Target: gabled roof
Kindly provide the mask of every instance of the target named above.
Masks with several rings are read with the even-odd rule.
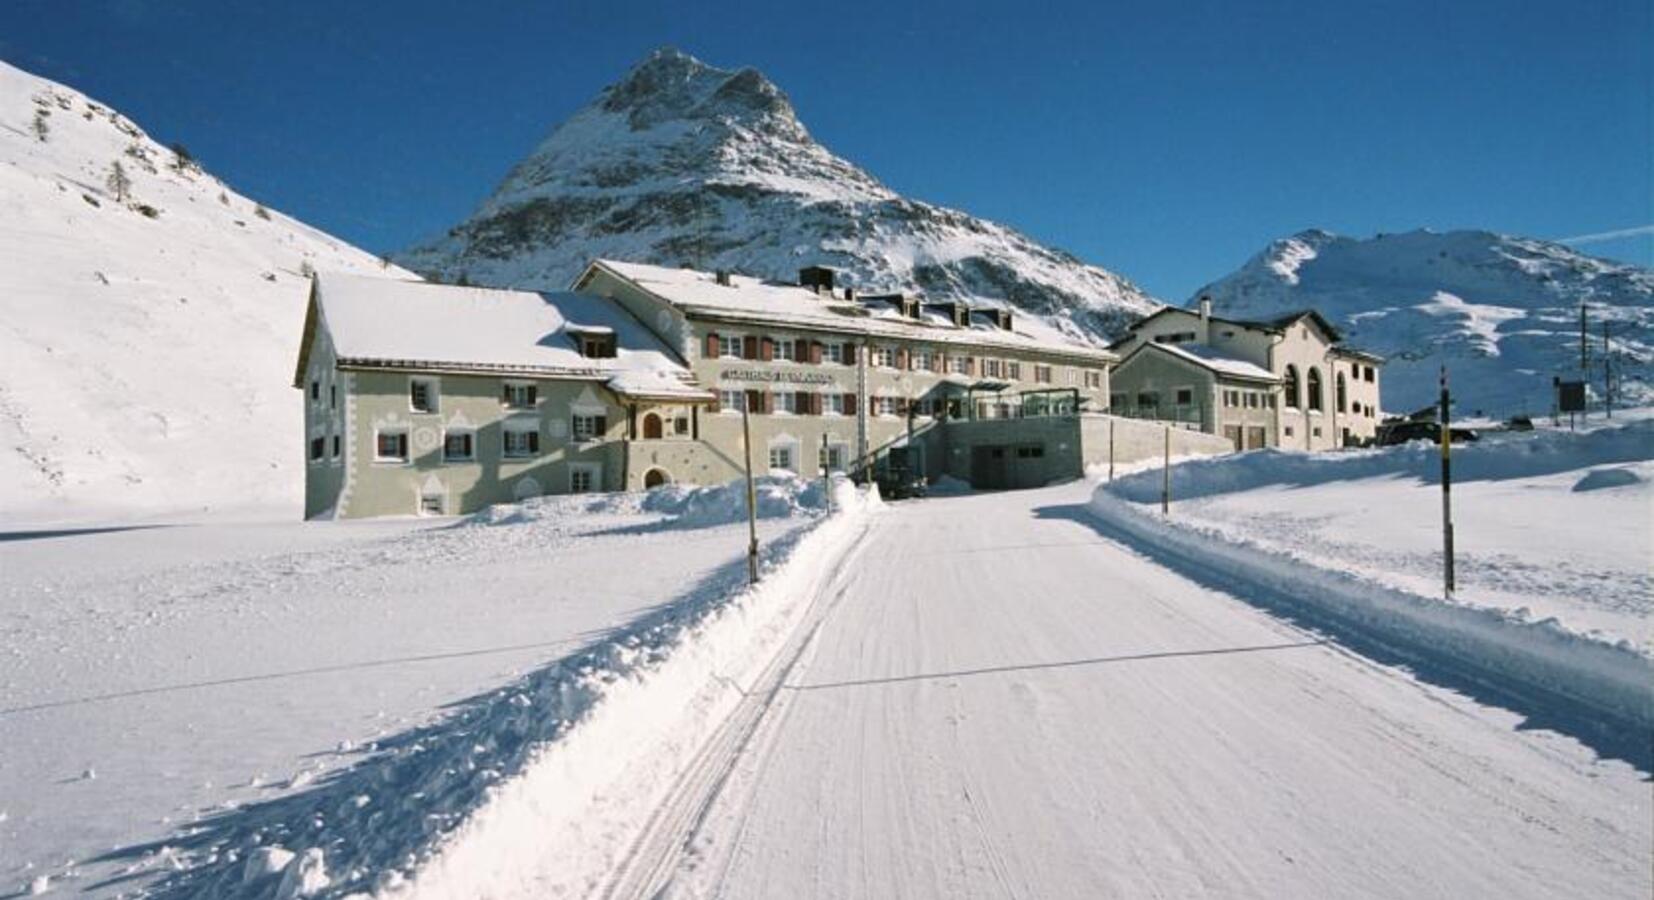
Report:
[[[1087,357],[1096,362],[1110,362],[1116,356],[1103,348],[1081,343],[1033,315],[1013,314],[1011,330],[999,329],[992,321],[1005,304],[982,300],[966,303],[971,310],[984,312],[982,316],[972,315],[965,326],[957,325],[947,316],[922,309],[919,320],[904,315],[890,302],[861,303],[836,295],[819,294],[810,288],[730,274],[727,284],[720,284],[715,274],[688,269],[599,259],[591,263],[574,284],[574,290],[582,290],[596,272],[603,271],[637,286],[662,302],[691,315],[749,321],[777,326],[848,332],[872,336],[1030,350]],[[891,295],[879,295],[868,299],[883,301]]]
[[[1214,315],[1209,318],[1211,322],[1279,334],[1303,318],[1310,317],[1328,336],[1330,341],[1335,343],[1342,340],[1342,333],[1316,309],[1305,309],[1291,312],[1270,319],[1258,320],[1233,319]],[[1198,320],[1198,311],[1182,307],[1164,306],[1128,326],[1128,332],[1134,332],[1155,319],[1168,314],[1182,314]],[[1122,345],[1131,339],[1129,334],[1114,342],[1111,347]]]
[[[622,308],[604,298],[570,293],[546,294],[329,273],[314,277],[311,313],[327,331],[341,366],[421,369],[549,376],[599,381],[621,394],[662,398],[705,399],[711,394],[694,386],[691,373],[665,344]],[[616,357],[590,358],[581,355],[573,334],[594,331],[616,335]],[[301,352],[300,373],[309,342]]]
[[[1206,345],[1146,342],[1125,357],[1117,368],[1123,369],[1142,353],[1157,351],[1162,352],[1172,357],[1212,372],[1221,378],[1270,383],[1281,383],[1281,377],[1249,361],[1223,354]]]

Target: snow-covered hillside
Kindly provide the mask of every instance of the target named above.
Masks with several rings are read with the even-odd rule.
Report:
[[[443,237],[406,253],[402,263],[451,281],[562,290],[593,257],[732,270],[763,277],[792,279],[801,265],[816,263],[840,267],[859,288],[921,288],[932,296],[1006,300],[1049,317],[1073,334],[1091,337],[1112,331],[1158,305],[1130,282],[995,223],[903,197],[813,140],[781,90],[753,68],[735,72],[714,68],[673,49],[657,51],[559,127],[514,170],[474,214]]]
[[[277,505],[297,510],[302,492],[301,398],[290,386],[308,284],[302,268],[408,275],[365,252],[245,198],[151,138],[118,112],[71,89],[0,63],[0,274],[0,522],[46,521]]]
[[[1448,363],[1462,414],[1547,413],[1551,408],[1552,376],[1580,376],[1579,307],[1589,304],[1591,380],[1599,400],[1602,392],[1602,323],[1609,324],[1622,404],[1654,403],[1654,272],[1585,255],[1558,244],[1479,231],[1433,232],[1426,230],[1356,240],[1313,229],[1276,241],[1232,274],[1195,292],[1212,296],[1217,314],[1243,318],[1271,316],[1292,309],[1316,307],[1344,329],[1353,344],[1389,357],[1383,388],[1386,409],[1406,411],[1433,401],[1441,363]]]

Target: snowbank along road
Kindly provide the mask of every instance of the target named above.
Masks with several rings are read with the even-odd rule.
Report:
[[[1554,731],[1523,729],[1532,711],[1492,701],[1472,684],[1422,676],[1353,652],[1336,639],[1271,615],[1244,595],[1167,568],[1114,537],[1085,511],[1085,485],[937,500],[894,506],[882,515],[825,592],[826,609],[741,739],[719,742],[654,817],[676,833],[646,837],[615,879],[612,896],[826,897],[1341,896],[1647,897],[1650,890],[1650,785],[1636,769]]]

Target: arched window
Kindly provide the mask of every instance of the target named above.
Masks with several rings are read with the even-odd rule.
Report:
[[[1299,376],[1296,367],[1292,365],[1287,365],[1284,375],[1285,380],[1283,387],[1284,401],[1285,407],[1296,408],[1300,406]]]
[[[650,412],[645,415],[643,419],[643,435],[645,439],[661,439],[663,436],[663,424],[661,419],[657,414]]]
[[[652,468],[646,472],[644,479],[644,489],[649,490],[671,483],[671,479],[669,474],[663,470],[658,468]]]
[[[1307,385],[1308,392],[1307,409],[1319,411],[1323,409],[1322,379],[1318,368],[1311,367],[1308,374]]]
[[[1342,414],[1346,412],[1347,408],[1347,392],[1346,379],[1344,373],[1338,373],[1336,377],[1335,397],[1336,409],[1338,413]]]

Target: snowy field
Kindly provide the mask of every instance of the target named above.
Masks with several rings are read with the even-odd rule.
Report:
[[[1499,610],[1522,622],[1553,620],[1564,629],[1606,642],[1629,642],[1644,656],[1654,655],[1654,422],[1636,415],[1634,422],[1577,433],[1547,429],[1529,433],[1491,434],[1476,444],[1454,448],[1453,516],[1455,521],[1457,601],[1465,605]],[[1185,463],[1173,470],[1174,523],[1207,531],[1233,544],[1279,554],[1311,566],[1341,571],[1423,596],[1441,596],[1443,566],[1438,448],[1417,444],[1400,448],[1315,455],[1271,452]],[[1154,470],[1116,481],[1109,493],[1158,509],[1162,476]]]
[[[0,881],[0,896],[33,885],[110,893],[140,885],[151,872],[202,859],[171,848],[204,816],[273,803],[329,782],[330,776],[387,748],[429,737],[490,692],[668,605],[728,593],[744,579],[745,529],[740,491],[673,489],[653,495],[547,499],[462,520],[407,519],[332,523],[216,523],[0,541]],[[760,538],[784,547],[819,519],[821,491],[770,480],[762,485]],[[469,797],[462,792],[397,810],[418,831],[422,813],[456,816]]]
[[[0,621],[8,654],[0,659],[0,876],[14,889],[148,896],[486,898],[592,897],[1449,896],[1646,898],[1654,887],[1653,676],[1632,574],[1647,575],[1647,533],[1610,537],[1601,557],[1579,551],[1617,515],[1647,514],[1648,422],[1614,430],[1492,438],[1459,454],[1463,508],[1498,501],[1506,516],[1460,515],[1464,529],[1505,527],[1511,552],[1569,564],[1619,593],[1545,594],[1541,578],[1493,583],[1473,561],[1458,606],[1427,592],[1429,554],[1398,508],[1434,526],[1429,446],[1321,455],[1265,453],[1176,465],[1173,520],[1158,517],[1159,471],[1027,491],[953,494],[887,506],[841,481],[828,518],[822,485],[767,479],[760,485],[765,579],[745,588],[741,491],[732,487],[534,501],[465,519],[162,528],[0,542]],[[1283,490],[1319,502],[1322,529],[1267,524]],[[1573,503],[1587,530],[1534,515]],[[1264,520],[1256,541],[1229,529],[1248,514]],[[1417,554],[1394,567],[1371,561],[1380,551]]]

